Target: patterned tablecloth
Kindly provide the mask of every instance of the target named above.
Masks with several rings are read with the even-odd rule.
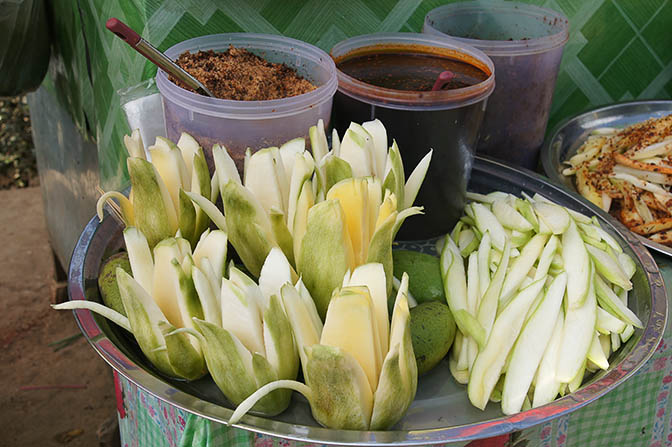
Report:
[[[672,400],[670,396],[672,385],[672,327],[669,321],[663,339],[652,358],[632,377],[615,390],[580,410],[554,420],[509,436],[472,442],[469,447],[652,447],[672,446]],[[315,444],[296,442],[260,435],[211,422],[174,407],[146,393],[124,378],[115,374],[122,447],[219,447],[224,446],[239,447],[314,446]],[[672,260],[656,255],[656,260],[665,279],[667,290],[672,290]]]

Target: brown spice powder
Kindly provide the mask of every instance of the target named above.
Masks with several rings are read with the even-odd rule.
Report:
[[[231,46],[226,52],[200,51],[196,53],[185,52],[180,55],[176,63],[205,85],[217,98],[233,100],[249,101],[272,100],[295,96],[314,90],[316,87],[306,79],[298,75],[296,71],[284,64],[272,63],[244,49]],[[170,75],[169,79],[178,86],[193,92],[195,91]]]

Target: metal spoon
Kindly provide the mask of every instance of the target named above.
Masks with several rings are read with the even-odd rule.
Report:
[[[106,28],[122,39],[138,52],[157,66],[200,93],[212,97],[216,96],[210,91],[204,85],[144,39],[124,23],[115,18],[110,18],[106,23]]]

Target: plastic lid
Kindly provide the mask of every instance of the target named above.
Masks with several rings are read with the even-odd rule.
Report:
[[[224,118],[251,119],[260,119],[277,118],[295,114],[303,110],[317,106],[332,98],[337,88],[336,68],[333,61],[326,52],[310,44],[283,36],[249,33],[228,33],[204,36],[187,40],[173,46],[165,51],[166,56],[175,61],[182,52],[203,50],[226,51],[230,45],[248,50],[272,62],[283,63],[296,69],[298,73],[317,86],[315,90],[299,95],[280,99],[259,101],[239,101],[207,97],[184,89],[171,82],[164,70],[158,70],[156,80],[161,95],[184,108],[196,112]]]
[[[395,109],[410,110],[440,110],[456,108],[476,103],[487,98],[494,91],[495,81],[494,64],[486,54],[479,50],[456,40],[442,36],[414,33],[377,33],[358,36],[341,41],[332,48],[331,55],[337,63],[348,58],[364,54],[370,54],[376,50],[421,53],[447,57],[465,62],[478,68],[488,75],[487,79],[480,83],[463,88],[437,91],[405,91],[380,87],[366,83],[352,77],[337,69],[339,92],[364,102]]]
[[[544,52],[565,44],[569,37],[569,23],[567,17],[556,11],[527,4],[514,2],[496,2],[481,0],[448,4],[432,9],[425,17],[423,32],[433,35],[448,36],[458,41],[472,46],[491,56],[509,56],[526,55]]]

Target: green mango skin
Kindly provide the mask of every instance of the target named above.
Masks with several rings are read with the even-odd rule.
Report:
[[[104,304],[108,307],[116,311],[125,316],[127,316],[121,297],[116,276],[116,268],[119,267],[128,273],[132,274],[131,268],[127,252],[121,252],[113,255],[105,261],[101,269],[98,279],[98,286]]]
[[[447,305],[439,302],[432,301],[419,304],[410,310],[410,316],[411,338],[419,375],[428,372],[433,368],[445,357],[453,343],[456,331],[456,325],[452,315]]]
[[[394,277],[400,279],[405,271],[409,276],[409,292],[415,299],[419,303],[435,301],[445,303],[446,301],[440,267],[440,260],[438,257],[416,251],[406,250],[392,250],[393,264],[393,271]]]

